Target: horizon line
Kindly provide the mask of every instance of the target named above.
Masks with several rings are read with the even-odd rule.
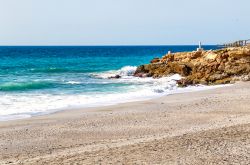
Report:
[[[179,44],[181,45],[175,44],[171,44],[167,45],[166,43],[166,45],[162,44],[156,45],[157,44],[148,45],[150,44],[143,45],[145,44],[139,45],[121,45],[117,44],[119,45],[0,45],[0,47],[37,47],[35,46],[40,47],[109,47],[107,46],[113,47],[117,47],[121,46],[119,47],[125,46],[123,47],[129,46],[133,47],[140,46],[200,46],[197,44]],[[219,46],[222,44],[204,44],[201,46]]]

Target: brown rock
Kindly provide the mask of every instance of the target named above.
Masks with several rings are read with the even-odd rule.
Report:
[[[118,79],[122,77],[119,75],[114,75],[116,76],[107,77],[110,79]]]
[[[156,78],[169,75],[170,74],[177,73],[185,77],[178,82],[179,86],[184,86],[192,84],[218,84],[231,83],[236,80],[244,80],[249,81],[250,69],[250,48],[246,47],[238,47],[236,48],[229,48],[211,51],[184,52],[180,53],[170,54],[164,56],[160,59],[153,59],[150,64],[139,66],[135,72],[135,76],[151,76]]]
[[[149,62],[151,63],[156,63],[160,62],[160,58],[154,58],[154,59]]]

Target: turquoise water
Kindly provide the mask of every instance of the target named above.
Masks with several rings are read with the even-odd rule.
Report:
[[[132,75],[137,66],[148,62],[155,57],[160,57],[170,50],[173,52],[196,50],[197,46],[124,46],[120,47],[114,46],[104,47],[101,46],[97,47],[0,47],[0,118],[19,117],[24,117],[70,107],[84,107],[105,105],[132,100],[147,98],[163,93],[167,90],[158,89],[154,89],[157,85],[160,86],[164,83],[158,80],[134,78]],[[123,77],[117,80],[111,79],[107,77],[118,74]],[[205,46],[205,49],[216,49],[216,46]]]

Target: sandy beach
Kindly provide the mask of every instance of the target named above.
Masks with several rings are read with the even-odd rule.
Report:
[[[152,100],[121,104],[112,106],[79,110],[70,110],[47,115],[20,120],[0,122],[0,164],[109,164],[250,164],[250,83],[239,82],[232,86],[203,91],[171,95]]]

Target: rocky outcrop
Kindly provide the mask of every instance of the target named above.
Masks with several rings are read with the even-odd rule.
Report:
[[[184,86],[192,84],[204,84],[208,85],[213,84],[219,84],[232,83],[238,80],[246,81],[250,80],[250,47],[236,47],[234,48],[228,48],[217,50],[204,51],[182,52],[180,53],[168,54],[159,59],[159,58],[153,59],[150,64],[142,65],[138,67],[134,75],[140,77],[147,77],[151,76],[155,78],[166,76],[173,74],[180,74],[184,78],[177,82],[180,86]]]
[[[155,58],[151,60],[150,63],[155,63],[160,62],[160,58]]]
[[[122,77],[119,75],[114,75],[116,76],[111,76],[107,78],[109,79],[118,79]]]

